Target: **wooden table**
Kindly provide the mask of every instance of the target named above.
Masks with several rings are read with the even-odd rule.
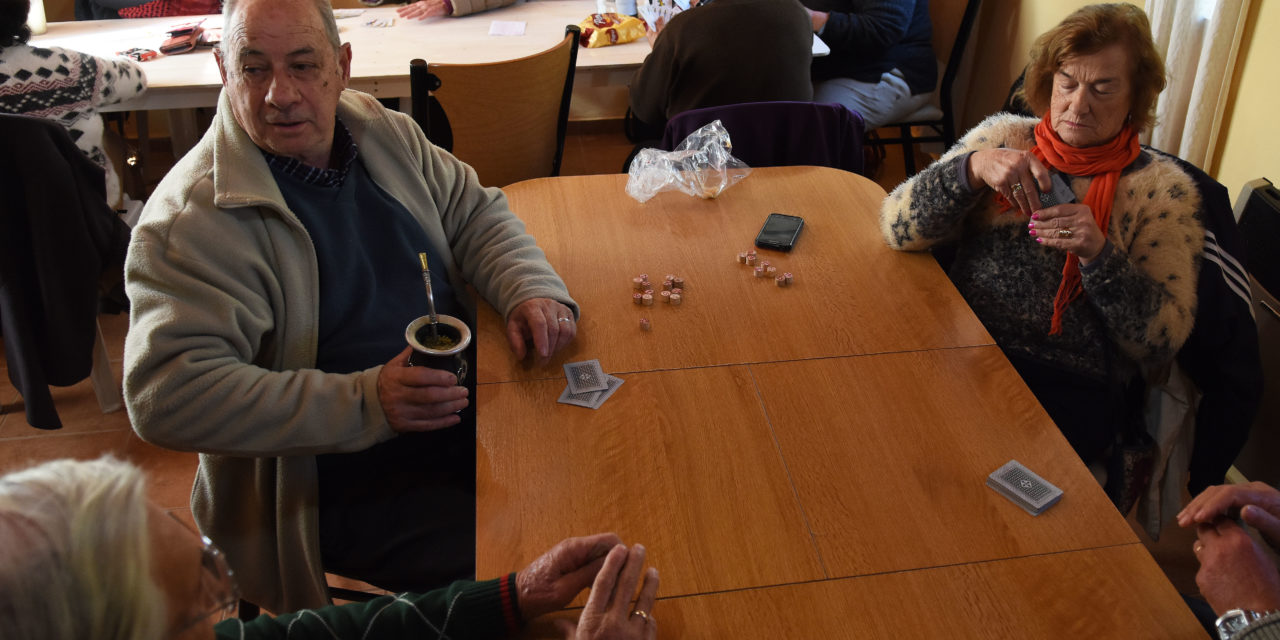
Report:
[[[364,26],[372,18],[395,18],[395,6],[369,8],[357,17],[338,19],[341,40],[351,44],[353,52],[351,87],[384,99],[410,96],[408,76],[409,60],[419,57],[433,63],[483,63],[519,58],[546,50],[563,39],[565,25],[579,23],[596,9],[593,0],[534,0],[493,11],[456,18],[435,18],[422,21],[396,19],[393,26],[384,28]],[[150,87],[142,96],[104,109],[125,111],[215,106],[222,83],[211,51],[199,50],[187,54],[165,56],[143,63]],[[629,44],[579,50],[571,118],[586,119],[621,116],[613,113],[620,94],[624,111],[627,82],[651,49],[644,38]],[[188,20],[184,17],[51,23],[46,34],[32,38],[32,43],[41,46],[59,46],[108,57],[123,49],[138,46],[159,50],[166,28]],[[524,36],[488,36],[493,21],[526,21]],[[222,15],[204,16],[205,28],[222,27]]]
[[[881,189],[864,178],[828,168],[762,168],[712,202],[667,192],[642,205],[624,195],[625,175],[528,180],[505,191],[583,308],[579,340],[546,368],[512,365],[498,315],[486,308],[479,321],[477,575],[491,577],[522,566],[563,537],[613,530],[629,542],[643,542],[663,578],[657,614],[662,637],[807,638],[901,636],[1078,637],[1202,637],[1204,631],[930,256],[888,250],[877,228]],[[753,278],[736,260],[771,210],[800,215],[807,225],[791,255],[759,252],[797,277],[791,289]],[[1018,459],[1066,491],[1060,504],[1034,518],[983,484],[987,475],[1009,459]],[[560,363],[591,358],[627,382],[597,411],[555,403],[565,384]],[[631,304],[630,278],[640,272],[683,275],[690,285],[684,306],[640,308]],[[650,333],[637,328],[642,314],[654,322]]]

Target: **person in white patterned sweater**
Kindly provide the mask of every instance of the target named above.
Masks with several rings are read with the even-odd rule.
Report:
[[[31,0],[0,0],[0,113],[39,117],[56,121],[65,127],[76,144],[90,159],[104,168],[108,203],[114,207],[121,205],[120,181],[102,148],[104,125],[97,109],[138,96],[146,89],[145,73],[138,64],[125,58],[107,59],[57,47],[43,48],[26,44],[31,34],[26,22]]]

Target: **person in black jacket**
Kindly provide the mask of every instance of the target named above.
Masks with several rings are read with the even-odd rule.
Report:
[[[815,102],[842,104],[862,115],[868,131],[902,119],[928,103],[937,84],[937,62],[931,45],[932,29],[927,0],[801,0],[809,10],[813,30],[832,50],[828,56],[814,58],[811,70]]]

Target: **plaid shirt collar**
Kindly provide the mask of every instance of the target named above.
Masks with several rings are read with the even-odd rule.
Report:
[[[338,167],[327,169],[310,166],[297,159],[276,155],[265,150],[261,150],[269,166],[313,186],[328,187],[337,187],[342,184],[357,156],[358,149],[348,129],[336,117],[333,141],[333,148],[338,159]]]

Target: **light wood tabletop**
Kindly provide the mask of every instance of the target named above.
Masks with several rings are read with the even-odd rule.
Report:
[[[477,456],[477,576],[492,577],[523,566],[564,537],[609,531],[645,546],[662,579],[656,614],[662,637],[708,638],[971,637],[1203,637],[1195,618],[931,257],[888,250],[877,228],[882,189],[864,178],[832,168],[761,168],[713,201],[667,192],[642,205],[622,194],[625,176],[555,178],[521,182],[507,189],[512,205],[561,273],[584,313],[575,345],[543,367],[512,363],[501,319],[487,307],[478,321]],[[760,251],[796,274],[791,289],[755,279],[736,261],[771,210],[803,216],[807,225],[790,255]],[[1033,517],[984,484],[988,475],[1015,458],[1065,491],[1060,503]],[[560,364],[594,357],[625,383],[597,411],[555,402],[566,383]],[[629,280],[644,270],[654,279],[670,273],[688,279],[688,300],[678,308],[633,306]],[[651,332],[637,327],[641,314],[654,318]]]
[[[626,372],[994,344],[989,336],[930,255],[894,252],[883,242],[877,217],[884,190],[863,176],[824,167],[761,168],[711,201],[675,192],[662,193],[642,205],[624,193],[626,174],[537,179],[505,188],[512,208],[523,220],[582,308],[578,337],[561,360],[599,359],[609,371]],[[772,211],[801,216],[806,224],[792,253],[759,250],[758,256],[795,275],[792,287],[779,289],[771,279],[753,277],[751,269],[736,262],[737,253],[750,249],[764,219]],[[631,280],[643,272],[658,284],[667,273],[685,278],[687,286],[682,305],[635,306],[632,302]],[[480,383],[562,376],[559,363],[537,368],[495,356],[479,369]],[[508,349],[500,320],[487,306],[479,318],[479,352],[498,353]],[[639,318],[650,318],[652,331],[640,331]]]
[[[750,369],[830,578],[1139,542],[1133,532],[996,346],[988,346],[754,365]],[[987,475],[1012,459],[1018,460],[1065,491],[1060,503],[1034,518],[985,484]]]
[[[1164,640],[1205,640],[1205,632],[1141,544],[1136,544],[920,570],[667,599],[660,598],[653,610],[660,638],[759,640],[791,638],[834,640],[876,638],[988,638],[993,640],[1039,638],[1158,638]],[[561,638],[547,618],[527,631],[525,638]],[[556,616],[573,620],[579,612],[571,609]]]

